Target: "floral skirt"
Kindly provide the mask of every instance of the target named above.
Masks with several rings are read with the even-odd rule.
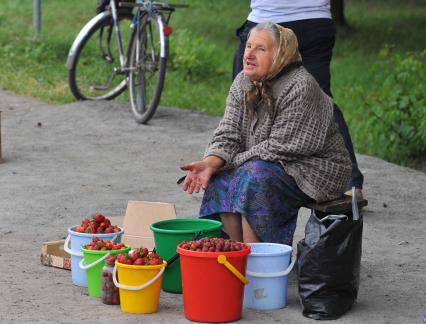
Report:
[[[211,180],[204,194],[200,210],[200,216],[204,218],[219,218],[219,213],[238,213],[244,216],[260,240],[264,242],[278,243],[292,245],[293,237],[296,226],[298,212],[301,206],[305,205],[313,200],[299,189],[293,178],[287,174],[280,163],[258,160],[253,160],[245,163],[237,168],[217,173]]]

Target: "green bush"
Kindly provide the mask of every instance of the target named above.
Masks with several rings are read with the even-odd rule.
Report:
[[[218,63],[215,53],[219,52],[215,45],[212,43],[208,43],[201,37],[188,30],[184,29],[173,35],[170,46],[170,65],[169,67],[180,72],[185,76],[190,79],[204,78],[212,73],[220,73],[220,69],[218,67]]]
[[[397,55],[391,56],[389,48],[385,47],[381,52],[379,61],[374,65],[372,71],[375,76],[375,84],[379,85],[376,90],[369,93],[365,100],[371,117],[366,119],[364,126],[365,130],[369,135],[373,150],[378,156],[395,163],[411,166],[415,163],[426,159],[426,59],[426,51],[418,55],[410,54],[405,56]],[[394,67],[389,72],[389,66]]]

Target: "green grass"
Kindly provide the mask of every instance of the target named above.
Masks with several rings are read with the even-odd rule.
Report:
[[[377,149],[378,143],[372,143],[373,139],[368,134],[369,130],[365,126],[367,118],[371,118],[371,114],[365,102],[366,98],[373,93],[381,91],[382,84],[377,83],[377,72],[373,68],[380,59],[379,54],[381,50],[389,48],[391,53],[406,56],[412,53],[417,54],[426,49],[426,33],[424,28],[426,19],[426,7],[423,1],[377,1],[346,1],[346,15],[350,26],[349,30],[342,29],[338,30],[332,65],[332,89],[335,100],[343,111],[350,130],[356,151],[362,153],[382,156]],[[386,75],[394,69],[391,59],[380,73]],[[426,162],[426,156],[418,159]],[[385,147],[387,143],[379,143]]]
[[[0,63],[2,70],[0,77],[0,87],[21,94],[31,95],[50,103],[66,103],[74,100],[68,89],[66,63],[68,51],[78,32],[95,13],[96,1],[43,0],[41,4],[42,18],[41,32],[38,36],[34,31],[32,24],[32,0],[1,0],[0,5]],[[188,31],[212,46],[216,52],[214,56],[217,66],[214,67],[214,75],[200,75],[189,78],[169,65],[161,105],[186,108],[220,114],[223,110],[226,94],[229,87],[231,66],[233,51],[238,43],[233,31],[244,19],[248,11],[248,1],[231,2],[224,0],[211,2],[196,0],[183,0],[177,2],[190,4],[190,8],[177,10],[173,15],[170,23],[174,31],[170,39],[170,46],[173,52],[174,44],[180,33]],[[219,15],[221,24],[217,23]]]
[[[368,144],[372,139],[365,135],[365,118],[370,115],[364,99],[375,92],[380,91],[381,85],[377,80],[373,67],[379,59],[379,52],[385,49],[403,56],[422,52],[426,47],[426,34],[424,26],[426,19],[426,6],[423,0],[349,0],[345,1],[346,17],[351,28],[338,30],[332,65],[332,89],[335,100],[344,112],[358,152],[376,155],[375,146]],[[214,115],[222,115],[231,79],[232,59],[238,43],[234,30],[245,20],[249,10],[249,0],[230,1],[226,0],[205,1],[199,0],[179,0],[175,2],[191,4],[189,9],[179,9],[173,14],[170,24],[174,31],[170,39],[170,58],[161,105],[178,107],[207,112]],[[74,100],[68,88],[65,64],[69,48],[80,29],[94,14],[97,1],[42,0],[42,31],[38,36],[32,28],[32,0],[1,0],[0,5],[0,87],[20,94],[33,96],[50,103],[66,103]],[[390,59],[381,74],[394,69]],[[128,100],[126,94],[116,100]]]

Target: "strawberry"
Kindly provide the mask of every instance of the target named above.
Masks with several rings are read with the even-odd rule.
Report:
[[[163,263],[163,261],[159,258],[153,258],[149,260],[148,265],[159,265]]]
[[[103,223],[100,223],[98,230],[99,230],[103,233],[106,228],[107,227],[105,222],[101,222]]]
[[[75,229],[76,233],[77,232],[83,233],[85,229],[83,228],[85,227],[79,226],[78,225]]]
[[[139,258],[137,250],[131,250],[128,255],[129,255],[130,259],[132,259],[132,261],[136,261]]]
[[[143,258],[136,258],[138,259],[134,260],[133,265],[144,265],[145,263]]]
[[[149,252],[147,248],[140,247],[140,248],[135,249],[135,250],[137,253],[138,257],[143,258],[147,256]]]
[[[149,252],[147,248],[143,248],[142,252],[141,256],[142,254],[142,257],[146,257],[147,256]]]
[[[106,217],[99,213],[98,213],[94,215],[93,220],[97,223],[99,224],[105,221]]]
[[[105,260],[107,264],[112,265],[114,265],[116,258],[115,256],[110,255],[105,259],[107,260]]]
[[[122,254],[118,254],[116,258],[119,263],[125,263],[122,261],[124,261],[126,257]]]
[[[153,251],[149,253],[149,257],[152,258],[160,258],[156,252]]]

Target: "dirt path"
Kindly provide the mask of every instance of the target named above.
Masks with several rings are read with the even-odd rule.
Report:
[[[0,271],[2,275],[0,287],[4,297],[0,306],[0,323],[95,323],[187,323],[183,315],[181,295],[162,293],[159,312],[152,315],[131,315],[122,313],[118,307],[102,305],[98,299],[87,296],[85,289],[73,286],[68,271],[41,266],[39,258],[41,242],[64,238],[67,228],[78,223],[86,214],[99,211],[109,215],[122,215],[129,200],[163,201],[176,204],[178,217],[196,216],[201,196],[192,197],[182,192],[175,180],[182,175],[178,167],[182,163],[199,157],[219,120],[218,118],[178,109],[160,109],[149,126],[140,126],[133,121],[126,104],[115,102],[88,102],[57,106],[48,105],[27,97],[17,97],[0,90],[0,109],[2,113],[2,137],[4,162],[0,164],[0,245]],[[365,219],[360,293],[356,307],[338,322],[341,323],[421,323],[421,317],[426,311],[426,247],[426,193],[426,174],[394,165],[372,157],[359,156],[359,164],[366,177],[365,190],[369,205],[364,212]],[[287,309],[269,312],[244,311],[241,323],[314,323],[302,316],[297,293],[295,276],[291,273]],[[302,237],[308,210],[302,210],[296,235],[296,241]]]

